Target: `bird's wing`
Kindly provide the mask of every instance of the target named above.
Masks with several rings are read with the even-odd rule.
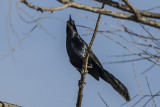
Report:
[[[73,47],[78,55],[80,56],[84,55],[83,56],[86,54],[85,51],[87,47],[87,44],[79,35],[77,36],[76,37],[72,39]],[[94,65],[98,66],[99,68],[103,68],[99,60],[93,52],[93,51],[90,52],[89,61],[93,62],[91,63],[96,63]],[[82,56],[81,58],[83,58]]]
[[[99,68],[103,68],[99,60],[93,52],[91,50],[90,55],[89,59],[90,58],[89,60],[92,60]]]
[[[85,56],[85,51],[87,47],[86,48],[86,44],[84,40],[80,38],[79,34],[78,36],[75,37],[71,39],[71,45],[75,52],[79,57],[83,59],[84,54]]]
[[[99,60],[93,52],[92,50],[90,53],[89,60],[93,61],[93,62],[101,68],[103,68]],[[79,35],[78,39],[79,37],[80,41],[84,43],[86,48],[87,48],[87,44]]]

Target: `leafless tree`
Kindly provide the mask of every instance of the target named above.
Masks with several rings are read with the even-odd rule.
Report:
[[[24,4],[28,7],[33,9],[37,11],[43,12],[48,11],[52,13],[53,15],[55,10],[56,11],[63,10],[69,7],[78,9],[82,10],[99,14],[99,16],[97,22],[97,26],[92,28],[87,26],[79,25],[76,26],[82,27],[92,32],[94,31],[93,38],[91,42],[88,46],[89,47],[87,51],[89,53],[90,50],[94,40],[96,33],[99,33],[104,36],[116,43],[128,51],[129,53],[126,54],[113,56],[114,57],[125,57],[129,58],[127,60],[123,60],[112,62],[105,62],[104,64],[124,63],[137,61],[144,60],[148,61],[152,63],[142,74],[144,74],[148,71],[150,71],[153,67],[158,66],[160,66],[160,36],[159,38],[160,32],[160,20],[159,22],[160,17],[160,13],[153,12],[149,12],[151,11],[160,7],[160,6],[149,8],[151,9],[141,10],[137,9],[127,0],[118,1],[114,0],[115,1],[109,0],[91,0],[91,2],[97,5],[97,7],[89,6],[90,5],[81,4],[75,1],[69,0],[57,0],[58,3],[59,1],[62,5],[60,6],[48,8],[36,6],[36,4],[31,3],[26,0],[18,0],[17,2],[17,6],[20,10],[24,11],[20,7]],[[149,83],[146,76],[145,75],[147,85],[149,90],[149,94],[143,94],[143,92],[140,87],[134,66],[133,64],[133,69],[140,94],[135,95],[135,97],[133,97],[131,101],[138,96],[142,96],[141,97],[135,104],[131,106],[136,106],[140,101],[147,97],[151,98],[143,105],[144,107],[152,100],[154,104],[150,106],[156,106],[156,105],[160,100],[156,101],[155,102],[154,97],[156,97],[160,95],[158,91],[156,94],[152,94]],[[114,20],[120,20],[119,24],[121,27],[110,25],[102,21],[100,21],[100,17],[101,15],[110,16],[114,18]],[[42,28],[47,32],[47,30],[40,24],[40,20],[37,23],[26,36],[26,37],[19,42],[7,55],[2,58],[1,59],[1,60],[5,57],[7,56],[19,46],[25,39],[38,25]],[[82,99],[83,91],[83,87],[80,87],[84,85],[85,75],[87,74],[84,74],[80,79],[84,81],[79,85],[79,90],[82,90],[79,95],[80,95],[78,98]],[[104,31],[100,30],[97,29],[99,23],[111,28],[113,29]],[[135,26],[139,28],[139,30],[137,31],[133,30],[131,26],[124,23],[125,21],[129,21],[129,23],[132,23],[134,27]],[[88,54],[87,54],[85,58],[84,70],[86,71],[87,70],[87,66],[89,54]],[[83,17],[95,21],[96,19],[88,17],[87,15],[75,14],[81,17]],[[81,107],[81,102],[82,100],[77,99],[77,107]],[[115,9],[111,10],[104,8],[104,5],[114,8]],[[26,21],[23,17],[19,14],[22,20]],[[102,9],[99,5],[100,3],[103,4]],[[30,22],[35,22],[38,20],[33,20]],[[123,41],[127,44],[123,44],[122,42]],[[101,99],[103,98],[100,95]]]
[[[158,19],[160,19],[160,13],[148,12],[152,9],[146,10],[141,10],[137,9],[133,6],[129,2],[128,0],[122,0],[122,2],[118,2],[110,0],[92,0],[95,4],[102,3],[107,6],[110,6],[117,9],[117,11],[109,10],[106,8],[100,8],[100,6],[96,7],[89,6],[84,4],[81,4],[77,2],[68,0],[56,0],[64,5],[62,5],[62,6],[50,8],[43,8],[39,7],[34,4],[31,3],[26,0],[20,0],[22,4],[23,3],[29,7],[35,10],[43,12],[48,11],[52,13],[55,11],[62,10],[67,8],[70,7],[83,10],[101,14],[101,15],[105,15],[110,16],[117,19],[121,19],[120,26],[121,24],[121,28],[116,27],[102,22],[101,23],[107,26],[109,26],[113,28],[113,30],[105,31],[103,31],[97,30],[98,26],[98,24],[97,25],[95,29],[84,26],[79,25],[79,26],[95,32],[93,35],[93,37],[92,41],[89,45],[88,53],[91,47],[97,31],[101,34],[105,36],[119,45],[130,52],[132,53],[128,54],[120,55],[114,57],[126,57],[137,56],[137,58],[124,60],[113,62],[105,62],[104,64],[131,62],[134,61],[145,60],[153,63],[147,70],[142,73],[146,72],[155,66],[159,66],[160,64],[160,50],[159,45],[160,47],[160,42],[159,33],[160,23]],[[132,30],[128,24],[128,26],[124,24],[125,19],[130,21],[135,22],[135,26],[139,26],[139,27],[143,33],[141,33],[141,34],[136,31]],[[144,97],[141,98],[145,98],[147,96],[151,96],[151,99],[153,99],[153,103],[156,107],[156,103],[152,97],[159,96],[159,91],[157,94],[153,95],[150,89],[149,83],[147,80],[147,76],[146,79],[150,93],[151,94],[147,95],[142,94],[142,90],[140,95]],[[82,99],[83,91],[83,87],[80,87],[84,85],[85,76],[86,74],[82,75],[81,76],[81,80],[83,80],[82,85],[81,83],[79,90],[82,90],[79,94],[80,95],[80,99]],[[86,63],[83,65],[86,65],[84,69],[86,72],[87,68],[88,56],[89,54],[87,54],[85,59],[84,59]],[[79,100],[79,96],[77,102],[77,107],[81,107],[81,100]],[[119,39],[120,39],[126,42],[127,44],[128,45],[124,45],[122,42],[121,44]],[[108,36],[108,34],[111,35],[117,35],[118,39],[113,38],[112,36]],[[154,29],[157,33],[153,33],[150,29]],[[126,35],[126,36],[122,35],[122,32],[127,34]],[[85,14],[83,17],[88,18]],[[99,17],[97,23],[98,23],[100,22]],[[133,105],[134,106],[140,101],[140,99],[138,102]],[[94,19],[90,18],[92,20],[97,20],[95,19]],[[140,86],[138,84],[139,88],[140,90]],[[147,105],[147,101],[145,105],[143,106]],[[149,30],[148,27],[150,27],[150,28]],[[121,12],[118,11],[123,11]],[[128,47],[133,47],[131,48]]]

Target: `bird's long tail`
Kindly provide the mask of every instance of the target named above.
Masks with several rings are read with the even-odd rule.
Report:
[[[101,77],[102,79],[110,84],[126,101],[128,101],[130,100],[130,96],[127,89],[120,81],[107,71],[104,69],[103,72],[105,74],[101,75]]]

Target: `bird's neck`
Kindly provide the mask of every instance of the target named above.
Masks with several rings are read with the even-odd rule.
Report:
[[[78,36],[78,33],[74,31],[73,31],[69,33],[67,33],[67,39],[71,39]]]

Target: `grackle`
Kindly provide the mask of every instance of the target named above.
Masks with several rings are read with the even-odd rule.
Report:
[[[70,15],[70,17],[68,21],[67,20],[66,34],[67,32],[66,43],[66,47],[70,62],[73,66],[81,72],[83,68],[83,63],[84,59],[83,59],[86,54],[87,44],[80,36],[77,31],[75,24]],[[89,74],[95,78],[96,80],[100,80],[98,79],[101,78],[112,86],[126,101],[129,101],[130,99],[130,97],[127,89],[120,81],[107,71],[105,70],[98,59],[93,52],[92,50],[89,55],[88,64],[89,67],[87,69]]]

